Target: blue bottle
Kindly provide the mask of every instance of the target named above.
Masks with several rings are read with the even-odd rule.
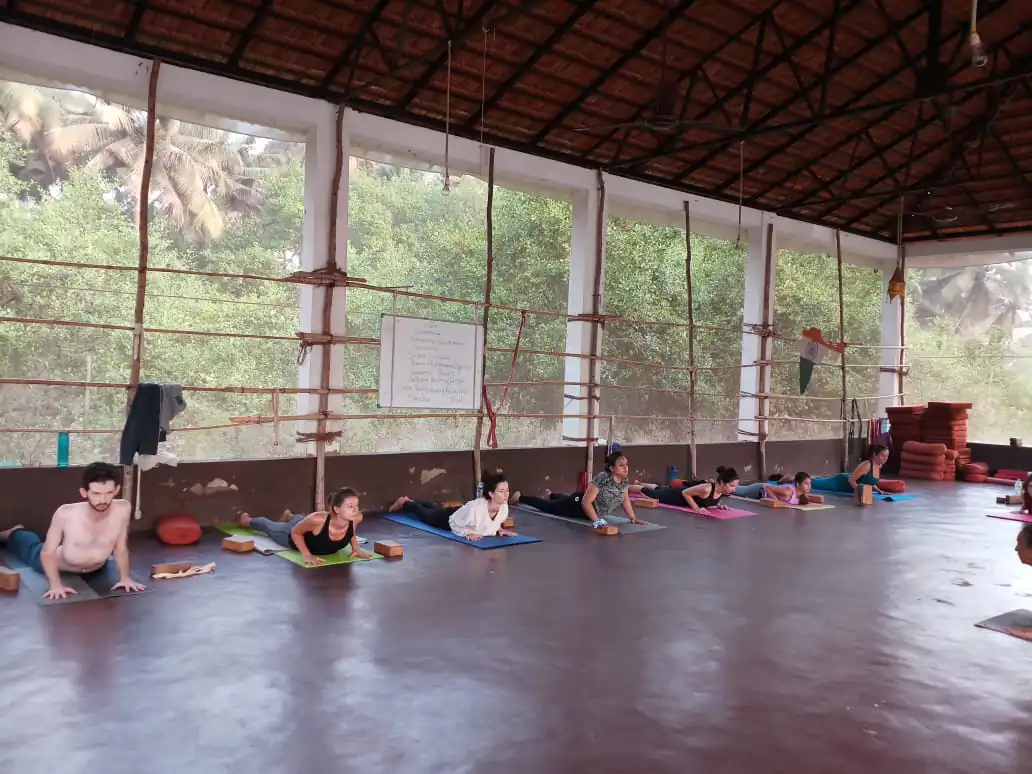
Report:
[[[666,471],[667,477],[667,484],[670,485],[674,480],[678,478],[678,470],[676,466],[669,466]]]

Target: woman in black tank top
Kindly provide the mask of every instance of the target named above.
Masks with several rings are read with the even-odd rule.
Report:
[[[666,505],[685,508],[704,513],[710,508],[727,511],[727,506],[721,502],[722,497],[733,493],[739,482],[739,476],[733,468],[718,467],[716,479],[680,481],[675,486],[633,485],[630,489],[632,493],[637,493]]]
[[[350,488],[342,488],[330,494],[330,512],[318,512],[305,516],[296,516],[286,522],[272,523],[265,519],[253,518],[243,513],[238,519],[239,525],[262,531],[282,546],[296,549],[302,556],[306,565],[311,566],[326,563],[322,557],[338,553],[350,545],[352,556],[363,559],[371,559],[373,554],[360,550],[355,526],[362,520],[357,492]]]

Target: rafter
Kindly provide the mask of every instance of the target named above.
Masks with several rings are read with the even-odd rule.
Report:
[[[592,96],[627,63],[636,57],[650,44],[664,33],[671,24],[680,18],[697,0],[679,0],[677,6],[666,14],[663,19],[651,28],[627,51],[609,67],[601,71],[584,91],[568,104],[546,124],[546,126],[530,141],[535,145],[539,144],[581,106],[588,98]]]
[[[447,61],[448,55],[448,48],[446,43],[441,52],[410,88],[398,103],[402,110],[407,110],[415,98],[433,79]],[[498,4],[500,0],[485,0],[470,17],[466,20],[450,38],[453,43],[466,38],[483,27],[484,21],[491,10]]]
[[[131,43],[135,41],[144,15],[149,5],[150,0],[138,0],[135,6],[126,32],[123,38],[127,43]],[[10,9],[15,10],[17,6],[17,0],[12,0],[7,4]]]
[[[377,4],[365,17],[360,28],[330,69],[322,82],[322,89],[329,91],[345,67],[352,61],[352,56],[357,61],[365,44],[366,37],[387,7],[389,0],[378,0]]]
[[[771,14],[765,14],[762,18],[755,45],[752,65],[739,120],[739,124],[744,126],[748,123],[754,88],[758,78],[760,60],[764,52],[764,41],[768,25],[777,26]]]
[[[740,94],[756,79],[761,79],[793,57],[797,52],[817,39],[829,29],[832,20],[826,20],[821,22],[806,34],[795,41],[788,50],[771,59],[759,70],[743,80],[730,90],[725,91],[721,97],[696,116],[696,120],[704,120],[725,107],[726,103]],[[698,147],[700,143],[677,144],[677,135],[664,141],[657,150],[643,155],[629,163],[636,167],[652,160]],[[761,118],[730,139],[723,137],[706,144],[718,145],[720,147],[706,156],[707,163],[721,153],[729,146],[749,138],[751,132],[771,120],[773,111],[767,111]],[[846,0],[846,4],[840,12],[841,18],[865,4],[866,0]],[[702,164],[692,166],[692,172]],[[798,95],[794,95],[792,102],[798,100]]]
[[[722,41],[713,51],[706,54],[704,61],[689,68],[679,73],[674,80],[679,89],[686,81],[690,83],[683,101],[680,120],[684,120],[691,103],[691,99],[694,86],[707,62],[712,61],[728,47],[734,44],[748,45],[743,39],[744,35],[761,20],[762,15],[752,18],[740,29]],[[613,129],[594,144],[584,155],[590,158],[604,145],[612,140],[619,129]],[[642,119],[646,112],[653,104],[649,101],[638,107],[630,118],[626,119],[626,123],[634,123]],[[770,14],[787,0],[776,0],[765,10],[764,14]],[[610,163],[618,162],[618,152]]]
[[[468,130],[473,130],[514,86],[534,68],[541,59],[551,52],[556,43],[568,33],[596,4],[597,0],[586,0],[577,5],[574,10],[560,26],[556,27],[540,45],[535,47],[534,51],[485,102],[479,113],[474,113],[464,126]]]
[[[834,0],[832,17],[825,57],[824,74],[821,84],[818,113],[824,113],[826,108],[828,87],[830,80],[831,69],[834,62],[838,28],[841,16],[841,0]]]
[[[837,144],[829,147],[808,163],[815,164],[840,152],[851,143],[881,124],[899,110],[900,104],[891,104],[858,129],[848,134]],[[771,160],[786,152],[797,143],[802,141],[821,125],[814,124],[795,134],[779,145],[769,151],[755,163],[746,169],[747,176]],[[818,189],[805,192],[796,202],[812,198],[826,191],[851,173],[852,169],[861,167],[874,159],[869,155],[856,164],[852,163]],[[757,204],[773,192],[778,190],[799,175],[793,172],[769,184],[753,197],[753,203]],[[868,91],[874,91],[895,80],[905,68],[897,68],[876,81]],[[957,27],[947,40],[956,40],[958,50],[966,39],[969,27],[964,23]],[[865,97],[862,93],[854,96],[840,107],[849,110]],[[926,123],[922,123],[907,135],[912,137],[936,120],[933,116]],[[910,23],[924,13],[922,9],[908,17]],[[994,7],[989,9],[987,13],[997,10],[1004,3],[999,3]],[[946,67],[952,67],[954,55]],[[883,147],[886,151],[898,143]],[[1018,36],[1021,32],[1015,32],[1011,36]]]
[[[252,16],[244,30],[241,33],[234,49],[228,60],[228,64],[232,67],[238,66],[247,48],[255,34],[263,22],[272,5],[272,0],[262,0],[259,6],[252,12]]]

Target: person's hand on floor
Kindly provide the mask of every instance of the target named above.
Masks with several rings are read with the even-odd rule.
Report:
[[[123,590],[129,592],[139,592],[144,591],[146,587],[142,584],[136,582],[131,578],[126,579],[122,579],[112,587],[113,591]]]
[[[730,508],[724,504],[722,503],[718,503],[715,507],[716,510],[730,510]]]
[[[366,551],[359,550],[355,552],[354,551],[353,556],[358,559],[372,559],[374,556],[374,554]]]
[[[50,588],[43,596],[44,598],[50,600],[60,600],[64,599],[71,594],[73,595],[77,593],[75,589],[62,585]]]
[[[471,534],[466,536],[466,539],[472,542],[478,542],[482,540],[482,536],[478,535]]]
[[[304,562],[306,566],[317,566],[325,564],[326,560],[322,557],[313,555],[304,558]]]
[[[497,534],[503,537],[514,537],[518,536],[516,532],[511,530],[500,529]]]
[[[705,515],[709,515],[710,512],[708,508],[704,507],[700,507],[696,509],[697,513]]]

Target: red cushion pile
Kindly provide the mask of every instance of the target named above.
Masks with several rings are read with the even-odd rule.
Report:
[[[966,449],[968,437],[967,419],[969,410],[973,407],[973,403],[945,402],[930,402],[924,416],[923,427],[923,438],[926,443],[943,443],[948,449],[959,450]]]
[[[981,483],[985,483],[988,476],[988,465],[981,462],[972,462],[974,463],[963,464],[960,471],[963,480],[970,482]]]
[[[891,441],[891,447],[890,459],[886,467],[890,470],[900,470],[901,451],[906,443],[910,441],[922,441],[922,418],[926,410],[924,405],[910,405],[908,406],[888,407],[886,410],[890,425],[889,433]]]
[[[911,478],[938,481],[944,480],[947,466],[946,448],[944,444],[938,443],[925,443],[917,441],[907,441],[902,448],[900,475],[905,479]],[[955,468],[955,461],[948,463]]]

